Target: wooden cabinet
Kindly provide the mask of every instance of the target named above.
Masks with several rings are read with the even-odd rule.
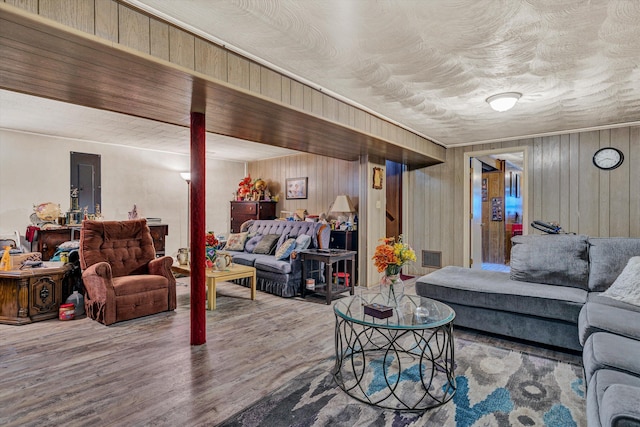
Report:
[[[358,235],[357,231],[332,230],[330,235],[330,239],[329,248],[334,249],[342,249],[357,252],[358,247]],[[357,267],[357,254],[356,252],[355,259],[353,268],[354,274],[354,278],[353,283],[357,283],[358,270]],[[350,264],[347,268],[351,269]],[[352,263],[349,260],[348,263]]]
[[[330,237],[330,241],[329,248],[352,250],[357,251],[357,231],[332,230]]]
[[[19,325],[57,317],[59,307],[62,301],[62,282],[65,272],[72,267],[54,262],[43,268],[4,271],[0,271],[0,323]]]
[[[168,224],[148,224],[153,241],[155,249],[156,255],[158,257],[165,255],[165,241],[168,234]]]
[[[63,228],[45,229],[38,230],[37,235],[37,251],[42,254],[42,260],[45,261],[50,260],[54,255],[59,245],[67,241],[79,239],[80,227],[61,227]]]
[[[75,227],[64,227],[45,230],[39,230],[37,233],[37,251],[41,252],[43,261],[51,260],[57,250],[59,245],[70,240],[78,240],[80,233],[80,226]],[[165,241],[168,234],[168,225],[164,224],[148,224],[153,240],[157,256],[161,256],[165,255]]]
[[[257,219],[271,220],[276,218],[276,202],[270,201],[231,201],[231,211],[230,215],[231,221],[231,232],[236,233],[240,232],[241,225],[248,220]]]

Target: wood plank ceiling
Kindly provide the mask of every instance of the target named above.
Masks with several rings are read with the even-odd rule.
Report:
[[[251,141],[265,143],[295,150],[352,161],[365,154],[406,164],[412,169],[441,163],[441,159],[436,159],[340,124],[300,111],[254,93],[239,89],[178,66],[84,34],[60,25],[45,23],[43,19],[3,8],[0,23],[0,88],[95,108],[117,112],[181,126],[189,127],[190,111],[205,112],[207,131]]]

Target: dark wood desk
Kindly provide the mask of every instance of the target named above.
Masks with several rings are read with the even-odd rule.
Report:
[[[355,278],[355,259],[357,252],[353,251],[334,249],[310,249],[299,253],[302,264],[302,273],[301,294],[304,299],[306,292],[325,295],[327,306],[331,303],[333,296],[348,291],[354,296],[354,284],[353,280],[347,280]],[[317,273],[321,273],[320,269],[308,268],[307,262],[312,264],[314,260],[319,264],[324,262],[324,283],[319,283],[320,274],[315,274],[316,278],[315,290],[311,291],[306,289],[306,280],[310,274]],[[333,264],[336,264],[336,276],[333,275]],[[343,276],[345,273],[351,275],[348,277]],[[343,268],[340,268],[340,262]]]
[[[70,240],[79,240],[80,234],[80,225],[77,226],[71,226],[54,228],[46,230],[42,229],[38,230],[36,239],[37,243],[37,251],[41,253],[43,261],[51,260],[57,250],[59,245]],[[158,224],[148,223],[156,252],[157,256],[165,256],[165,238],[168,234],[168,224]]]

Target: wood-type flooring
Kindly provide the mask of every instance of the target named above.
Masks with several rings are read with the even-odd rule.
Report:
[[[324,359],[334,355],[334,319],[332,307],[324,304],[324,299],[315,297],[287,299],[259,292],[255,301],[249,300],[249,289],[225,281],[218,285],[217,311],[207,311],[207,343],[200,346],[190,346],[189,278],[178,280],[178,308],[174,311],[118,323],[108,327],[86,318],[69,321],[49,320],[22,326],[0,325],[0,426],[73,426],[78,425],[125,426],[213,426],[275,390]],[[553,356],[576,361],[577,356],[548,352]],[[415,293],[413,278],[407,282],[407,293]],[[478,336],[478,339],[496,340],[505,345],[503,340]],[[534,351],[546,352],[531,346]]]

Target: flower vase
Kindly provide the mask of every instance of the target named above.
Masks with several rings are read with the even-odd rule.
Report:
[[[400,277],[400,273],[396,274],[385,274],[382,278],[380,286],[380,291],[382,296],[383,304],[392,307],[398,307],[404,294],[404,284]]]
[[[205,246],[205,262],[206,268],[213,268],[217,252],[216,247],[212,246]]]

